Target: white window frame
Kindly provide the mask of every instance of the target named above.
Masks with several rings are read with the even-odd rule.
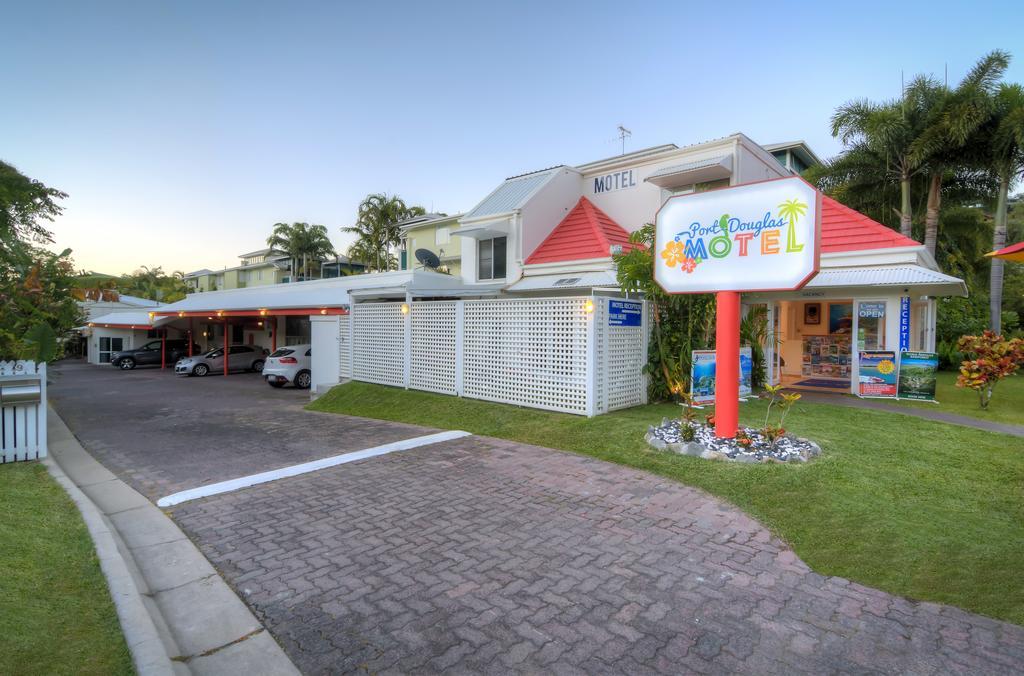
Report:
[[[508,237],[504,235],[489,238],[477,240],[476,254],[476,258],[475,262],[477,279],[479,281],[502,281],[507,278],[508,264],[507,258],[508,254]],[[493,242],[498,239],[505,239],[505,274],[500,277],[494,276],[494,265],[495,259],[493,247]],[[480,274],[481,252],[481,247],[484,242],[491,244],[491,263],[490,276],[485,277]]]

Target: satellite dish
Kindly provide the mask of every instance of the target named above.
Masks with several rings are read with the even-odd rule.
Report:
[[[433,252],[427,249],[420,248],[415,251],[415,258],[426,268],[434,269],[440,266],[441,262],[438,256]]]

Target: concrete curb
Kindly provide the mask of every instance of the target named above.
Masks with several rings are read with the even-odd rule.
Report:
[[[299,674],[279,645],[177,525],[161,510],[90,456],[51,407],[49,411],[49,455],[45,465],[78,505],[93,538],[137,672],[141,675],[225,674]]]
[[[142,599],[142,595],[117,544],[109,523],[94,504],[63,471],[57,462],[48,457],[42,461],[53,477],[67,492],[78,508],[93,540],[102,571],[107,581],[109,590],[136,672],[141,676],[174,676],[174,668],[158,631]]]

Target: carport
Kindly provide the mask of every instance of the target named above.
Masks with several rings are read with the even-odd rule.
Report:
[[[181,300],[149,313],[154,328],[172,328],[189,337],[189,357],[192,343],[203,342],[206,350],[224,346],[224,374],[229,373],[229,346],[240,344],[258,345],[273,352],[290,337],[292,342],[305,336],[288,336],[287,328],[289,318],[305,318],[346,315],[349,301],[348,294],[334,279],[300,283],[192,294]]]

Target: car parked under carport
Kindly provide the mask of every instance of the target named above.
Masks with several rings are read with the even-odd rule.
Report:
[[[212,372],[223,372],[225,368],[224,361],[224,348],[216,348],[204,354],[180,359],[175,365],[174,369],[176,374],[181,375],[202,377]],[[266,355],[265,350],[257,346],[243,345],[234,345],[229,347],[227,371],[247,371],[262,372],[265,363]]]

